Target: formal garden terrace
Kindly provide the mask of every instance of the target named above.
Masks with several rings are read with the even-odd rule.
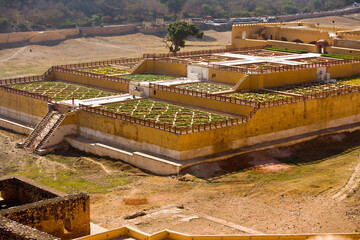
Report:
[[[98,73],[104,75],[114,75],[118,74],[118,72],[122,73],[123,72],[128,73],[135,69],[140,62],[144,60],[143,58],[126,58],[122,59],[116,59],[103,61],[87,62],[83,63],[73,64],[62,65],[58,66],[63,68],[70,69],[81,70],[94,73]]]
[[[114,92],[97,89],[75,84],[63,82],[53,81],[36,81],[38,82],[25,83],[21,83],[7,86],[8,88],[15,89],[24,92],[30,93],[36,95],[45,96],[54,101],[63,101],[70,100],[73,98],[79,100],[97,98],[118,95],[120,94],[118,92]]]
[[[139,100],[125,101],[122,102],[107,104],[97,108],[84,105],[80,105],[78,109],[125,121],[179,134],[186,134],[220,128],[245,123],[254,115],[257,109],[255,109],[247,116],[242,116],[216,112],[212,112],[202,109],[196,109],[189,106],[183,106],[161,101],[158,101],[154,99],[143,99]]]
[[[234,86],[233,85],[216,83],[215,82],[211,82],[205,81],[207,82],[192,83],[188,84],[178,85],[175,87],[182,89],[193,91],[196,91],[208,93],[214,93],[219,92],[228,91],[232,90]]]
[[[246,91],[243,91],[228,93],[225,88],[222,94],[214,94],[211,92],[217,92],[219,88],[211,89],[212,83],[200,83],[176,86],[166,86],[153,83],[149,83],[151,88],[174,93],[188,95],[201,98],[205,98],[235,104],[254,107],[267,107],[314,99],[347,94],[360,91],[360,78],[356,77],[349,78],[339,79],[336,83],[322,82],[312,82],[290,85],[275,88]]]

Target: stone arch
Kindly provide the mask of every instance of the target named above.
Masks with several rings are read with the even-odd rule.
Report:
[[[247,34],[246,31],[243,31],[242,34],[242,39],[246,39],[247,38]]]
[[[295,39],[295,40],[292,41],[298,43],[303,43],[303,41],[299,39]]]

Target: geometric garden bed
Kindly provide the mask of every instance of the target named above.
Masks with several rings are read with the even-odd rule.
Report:
[[[12,85],[9,87],[29,92],[47,96],[52,98],[53,101],[58,101],[71,100],[73,96],[75,99],[82,100],[115,95],[119,95],[120,93],[105,91],[93,88],[86,87],[79,85],[67,83],[51,81],[44,81],[40,82],[36,82],[23,84]]]
[[[220,121],[224,121],[232,119],[236,119],[236,117],[212,113],[186,107],[180,106],[175,105],[162,102],[145,99],[128,101],[104,105],[101,109],[114,112],[141,119],[153,121],[157,123],[165,123],[177,127],[187,127],[195,125],[202,124],[214,123]]]

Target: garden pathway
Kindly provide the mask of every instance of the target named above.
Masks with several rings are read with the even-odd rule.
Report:
[[[214,55],[233,58],[238,58],[239,60],[228,61],[218,62],[215,64],[226,66],[230,66],[246,64],[263,63],[273,63],[289,65],[298,65],[307,64],[303,62],[292,61],[290,60],[294,60],[308,58],[320,57],[322,55],[317,53],[294,54],[290,54],[281,56],[271,57],[263,57],[246,55],[231,53],[219,53]]]
[[[120,95],[110,96],[98,98],[82,100],[78,100],[76,99],[74,100],[74,104],[75,106],[79,106],[79,104],[84,105],[90,106],[94,107],[106,104],[108,104],[123,101],[134,99],[133,95],[127,94],[122,94]],[[64,101],[61,102],[68,104],[72,104],[72,100],[68,100]],[[140,97],[136,97],[135,95],[135,99],[140,99]]]

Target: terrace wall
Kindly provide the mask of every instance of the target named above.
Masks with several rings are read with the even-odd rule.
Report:
[[[150,60],[146,60],[138,66],[138,68],[133,71],[133,74],[146,73],[158,73],[172,75],[183,76],[187,76],[187,66],[184,64],[182,64],[167,62]]]
[[[248,123],[210,130],[181,135],[180,138],[181,153],[183,158],[188,158],[202,155],[212,154],[265,142],[277,140],[312,132],[333,127],[360,122],[360,105],[355,103],[360,101],[360,92],[350,94],[311,100],[263,108],[260,108]]]
[[[93,86],[107,89],[116,90],[124,92],[128,92],[128,88],[129,86],[127,83],[111,81],[99,78],[88,76],[77,75],[73,74],[74,73],[59,71],[55,71],[53,76],[52,78],[59,80],[71,82],[89,86]]]
[[[262,88],[270,88],[292,84],[315,81],[317,77],[317,68],[311,68],[309,69],[304,69],[292,71],[277,72],[265,74],[250,75],[244,82],[240,87],[239,90],[243,90],[248,89],[256,90]]]
[[[80,110],[78,120],[78,132],[80,136],[88,138],[96,139],[101,142],[102,141],[108,143],[121,145],[135,150],[149,152],[170,157],[174,159],[180,160],[179,147],[179,135],[170,132],[125,121],[86,111]]]
[[[48,102],[30,97],[8,92],[0,89],[0,114],[2,115],[30,125],[35,126],[48,111]]]
[[[334,46],[339,47],[345,48],[360,49],[360,41],[356,40],[340,39],[336,39],[338,38],[334,39]],[[360,39],[360,36],[359,37]]]
[[[214,81],[228,83],[232,84],[236,84],[245,74],[246,73],[237,72],[233,72],[224,70],[209,68],[209,80]]]
[[[191,105],[207,109],[234,114],[239,115],[246,116],[252,111],[253,107],[230,103],[228,102],[219,101],[207,98],[199,97],[166,91],[156,89],[156,94],[154,94],[154,89],[150,89],[150,97],[154,98],[159,99]]]
[[[229,48],[233,48],[254,47],[265,46],[269,45],[273,47],[284,48],[294,49],[299,50],[303,50],[311,52],[316,52],[316,46],[313,44],[309,44],[292,42],[273,40],[265,40],[245,39],[246,40],[240,39],[236,39],[236,40],[231,43],[233,44],[226,46]]]
[[[331,66],[327,68],[327,72],[330,73],[330,77],[333,78],[340,78],[352,76],[360,74],[360,64],[358,63],[351,63],[349,64],[337,65]]]

